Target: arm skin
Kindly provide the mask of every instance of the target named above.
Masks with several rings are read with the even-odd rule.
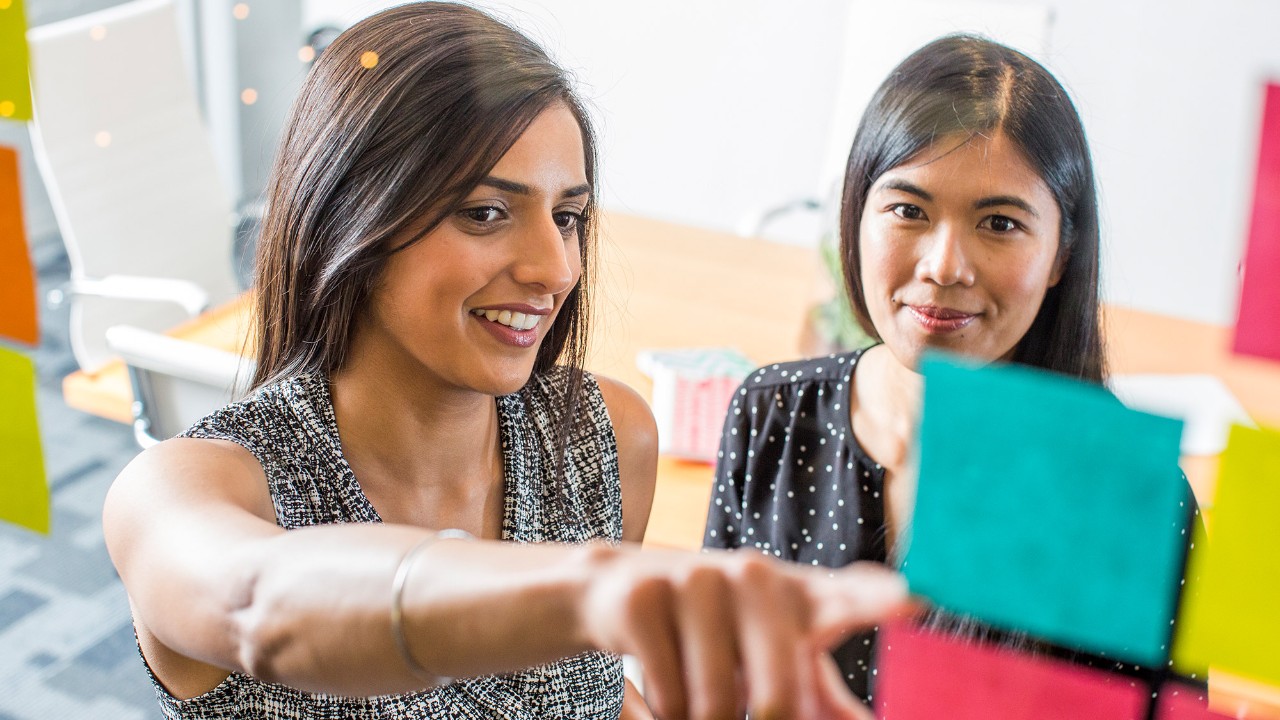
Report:
[[[404,591],[405,634],[416,661],[436,676],[462,677],[521,669],[593,648],[634,655],[644,663],[651,707],[663,718],[714,717],[748,706],[760,717],[866,717],[823,664],[824,650],[852,631],[905,609],[905,590],[900,578],[880,568],[857,566],[832,573],[785,565],[754,554],[641,551],[636,547],[532,545],[444,540],[418,553]],[[229,442],[174,438],[145,451],[126,468],[110,490],[104,511],[104,529],[111,555],[129,593],[145,656],[166,687],[180,699],[208,691],[233,670],[310,691],[362,695],[412,691],[425,685],[400,659],[390,628],[390,587],[401,557],[431,532],[404,525],[346,524],[283,531],[276,524],[262,469],[250,452]],[[651,496],[640,499],[631,489],[646,471],[630,457],[652,455],[641,443],[620,442],[624,476],[624,533],[641,535]]]

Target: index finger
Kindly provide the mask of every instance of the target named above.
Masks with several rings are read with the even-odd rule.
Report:
[[[921,608],[920,603],[910,597],[905,579],[902,575],[878,563],[860,562],[824,575],[812,574],[809,588],[814,606],[811,630],[816,643],[821,647],[832,647],[853,631],[868,628],[889,619],[913,614]]]

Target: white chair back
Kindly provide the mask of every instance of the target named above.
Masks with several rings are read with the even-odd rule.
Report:
[[[32,130],[34,150],[71,263],[71,344],[80,367],[92,371],[111,359],[105,336],[108,326],[126,324],[157,331],[172,327],[196,310],[231,299],[238,291],[232,263],[233,205],[222,182],[184,62],[173,0],[136,0],[109,9],[29,30],[35,115]]]

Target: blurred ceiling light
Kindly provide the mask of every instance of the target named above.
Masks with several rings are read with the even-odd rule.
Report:
[[[112,139],[110,133],[106,131],[100,131],[94,136],[94,141],[97,146],[101,148],[107,148],[111,143]],[[1,3],[4,0],[0,0]]]
[[[245,20],[249,15],[250,10],[248,3],[238,3],[232,7],[232,15],[238,20]]]

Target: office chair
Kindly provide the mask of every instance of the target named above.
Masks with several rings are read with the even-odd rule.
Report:
[[[105,331],[112,325],[128,325],[159,332],[209,307],[232,299],[239,291],[232,263],[233,205],[219,175],[184,60],[173,0],[136,0],[116,7],[29,30],[35,117],[31,128],[36,161],[48,191],[71,265],[71,283],[51,294],[51,302],[70,301],[71,345],[80,367],[89,372],[99,368],[111,358]]]
[[[106,330],[106,340],[111,351],[123,358],[127,366],[134,399],[133,408],[135,440],[144,449],[178,434],[206,415],[243,396],[256,366],[253,360],[236,354],[129,326],[114,326]]]

